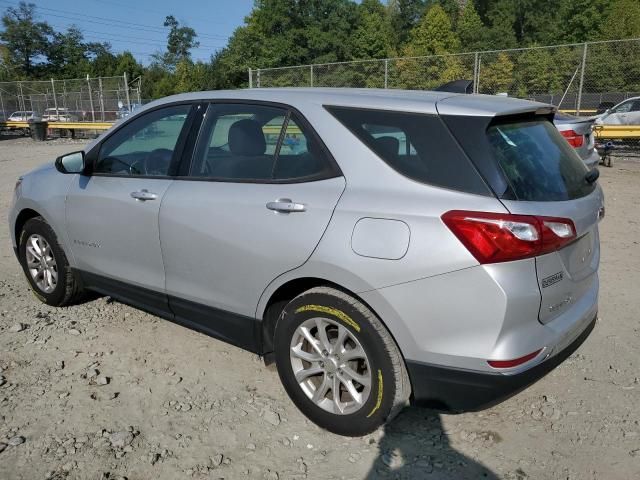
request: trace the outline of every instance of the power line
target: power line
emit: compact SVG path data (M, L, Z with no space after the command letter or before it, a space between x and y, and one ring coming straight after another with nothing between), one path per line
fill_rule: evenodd
M133 40L140 44L150 45L151 46L166 47L166 41L160 40L156 41L152 41L148 38L123 35L118 34L118 38L112 37L113 33L93 31L78 27L83 34L87 33L95 35L101 35L100 40L93 40L96 41L100 41L117 42L121 43ZM225 45L200 45L193 50L206 49L215 49L223 47ZM53 25L59 28L71 28L67 25Z
M77 14L78 13L44 7L38 5L37 8L49 12L58 12L56 13L47 13L47 16L51 16L59 18L69 19L75 21L80 21L120 28L129 28L134 27L138 30L146 31L154 33L166 33L166 28L125 21L114 18ZM215 40L226 39L224 35L206 34L196 34L201 38ZM15 7L20 5L7 0L0 0L0 2ZM69 15L60 15L60 13L64 13ZM72 15L72 17L67 16Z
M125 3L113 1L114 0L90 0L96 3L101 4L110 4L118 7L145 13L151 12L167 16L166 13L156 9L140 8L134 7ZM197 21L190 20L189 23L204 23L205 21L210 24L229 25L229 22L224 22L218 21L201 19Z

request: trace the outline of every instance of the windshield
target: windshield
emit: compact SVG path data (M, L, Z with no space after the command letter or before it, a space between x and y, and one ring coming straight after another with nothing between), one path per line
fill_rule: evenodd
M487 131L487 136L495 157L518 200L533 201L557 201L570 200L586 196L595 189L595 185L587 182L584 177L588 170L582 161L550 122L545 120L520 122L491 125Z

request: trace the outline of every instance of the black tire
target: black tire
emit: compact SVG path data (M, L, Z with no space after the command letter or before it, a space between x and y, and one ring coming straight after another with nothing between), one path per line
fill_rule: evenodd
M53 230L42 217L34 217L26 222L20 234L18 254L23 270L35 296L42 302L52 306L61 307L75 303L82 298L83 292L81 285L73 272ZM57 266L58 279L55 288L50 292L43 291L32 278L27 265L26 253L27 241L34 234L42 236L50 246Z
M319 426L336 434L348 436L360 436L370 433L397 415L408 402L411 391L410 382L402 356L393 338L383 324L369 308L351 296L339 290L328 287L316 287L301 294L286 305L276 325L274 344L274 350L279 376L289 396L299 409L311 420ZM320 316L345 327L349 332L361 345L367 356L372 381L368 398L358 410L348 414L339 414L330 412L315 404L303 390L296 379L290 356L291 344L297 329L304 321Z

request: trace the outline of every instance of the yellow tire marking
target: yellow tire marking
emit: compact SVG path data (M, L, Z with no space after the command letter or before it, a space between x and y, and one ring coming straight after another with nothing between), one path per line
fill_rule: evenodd
M381 370L378 370L378 395L375 406L374 407L371 412L367 415L367 418L371 417L380 407L382 402L383 394L383 380Z
M332 315L343 321L346 324L352 327L356 332L360 332L360 327L353 319L343 312L337 309L325 306L319 305L306 305L298 308L294 313L298 313L308 311L314 311L318 312Z

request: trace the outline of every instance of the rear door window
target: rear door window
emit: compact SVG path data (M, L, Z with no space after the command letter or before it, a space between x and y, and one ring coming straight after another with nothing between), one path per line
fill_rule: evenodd
M518 200L531 201L565 201L583 197L595 190L595 185L588 183L585 179L587 168L577 154L562 137L552 123L546 120L535 120L491 125L487 130L487 137L494 156Z
M276 106L245 104L215 104L209 106L199 139L189 176L225 181L252 182L262 183L276 181L299 182L335 177L337 173L316 137L304 124L301 118L295 112Z
M361 141L366 145L382 160L402 175L419 182L454 190L483 195L491 195L490 191L471 162L438 116L416 113L328 106L327 110L331 113Z

